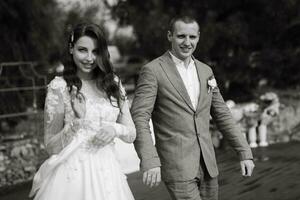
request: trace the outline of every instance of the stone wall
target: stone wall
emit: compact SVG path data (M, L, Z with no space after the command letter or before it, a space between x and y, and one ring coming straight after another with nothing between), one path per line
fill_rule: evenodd
M36 115L27 117L27 118L22 120L14 127L1 132L0 151L0 192L5 189L12 186L31 180L39 165L44 160L47 155L44 150L42 143L43 122L42 113L37 113Z

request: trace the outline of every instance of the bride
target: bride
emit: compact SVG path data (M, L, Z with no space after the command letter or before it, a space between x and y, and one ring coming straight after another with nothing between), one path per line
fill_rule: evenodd
M137 135L130 113L124 89L116 75L114 75L110 61L105 38L103 32L100 27L94 24L78 24L70 35L68 43L71 62L66 68L62 77L55 77L48 86L45 104L45 135L44 140L46 149L51 156L41 166L34 178L32 188L29 196L37 200L64 200L68 199L77 200L130 200L134 199L127 182L126 177L121 171L114 149L114 139L119 138L128 143L132 143Z

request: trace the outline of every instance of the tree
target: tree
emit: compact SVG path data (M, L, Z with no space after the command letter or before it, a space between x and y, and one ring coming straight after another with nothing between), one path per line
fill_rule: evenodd
M296 0L275 0L271 2L267 0L237 0L219 1L217 0L203 1L185 0L187 1L173 0L153 0L142 2L135 0L126 0L126 6L130 14L128 22L134 25L139 44L139 51L143 55L151 59L161 54L167 49L168 45L166 37L168 22L173 15L186 13L194 15L200 24L201 30L201 36L195 56L201 60L211 65L226 96L233 95L241 98L239 100L243 101L252 97L254 89L258 87L262 80L267 80L267 84L278 87L295 86L300 84L295 81L300 74L299 63L297 56L299 55L299 44L294 44L298 40L293 40L292 45L288 45L288 40L280 39L285 37L281 37L287 30L291 30L291 24L300 19L300 2ZM284 80L280 77L288 73ZM251 94L246 99L244 94ZM255 61L252 59L255 54Z
M59 47L59 37L56 36L60 29L57 16L61 16L61 12L58 8L55 0L46 0L42 1L36 0L25 1L19 0L12 0L8 1L0 1L0 25L1 23L0 41L3 47L6 47L0 49L0 58L1 62L8 61L17 61L40 60L47 58L48 54L55 48Z

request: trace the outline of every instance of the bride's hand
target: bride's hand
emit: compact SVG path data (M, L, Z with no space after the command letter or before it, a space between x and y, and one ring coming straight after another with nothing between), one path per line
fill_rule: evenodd
M79 92L78 91L77 87L73 85L71 91L71 104L74 111L76 117L79 118L84 118L86 113L86 103L85 98L83 94Z
M106 146L108 144L112 143L117 134L113 126L108 123L103 123L103 124L100 129L98 133L94 136L93 135L92 141L95 145L102 146Z

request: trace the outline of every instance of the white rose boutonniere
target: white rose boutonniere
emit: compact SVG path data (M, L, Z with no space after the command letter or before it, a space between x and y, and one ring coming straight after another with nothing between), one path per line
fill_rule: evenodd
M209 93L217 87L217 83L215 78L213 75L209 77L207 82L208 86L208 93Z

